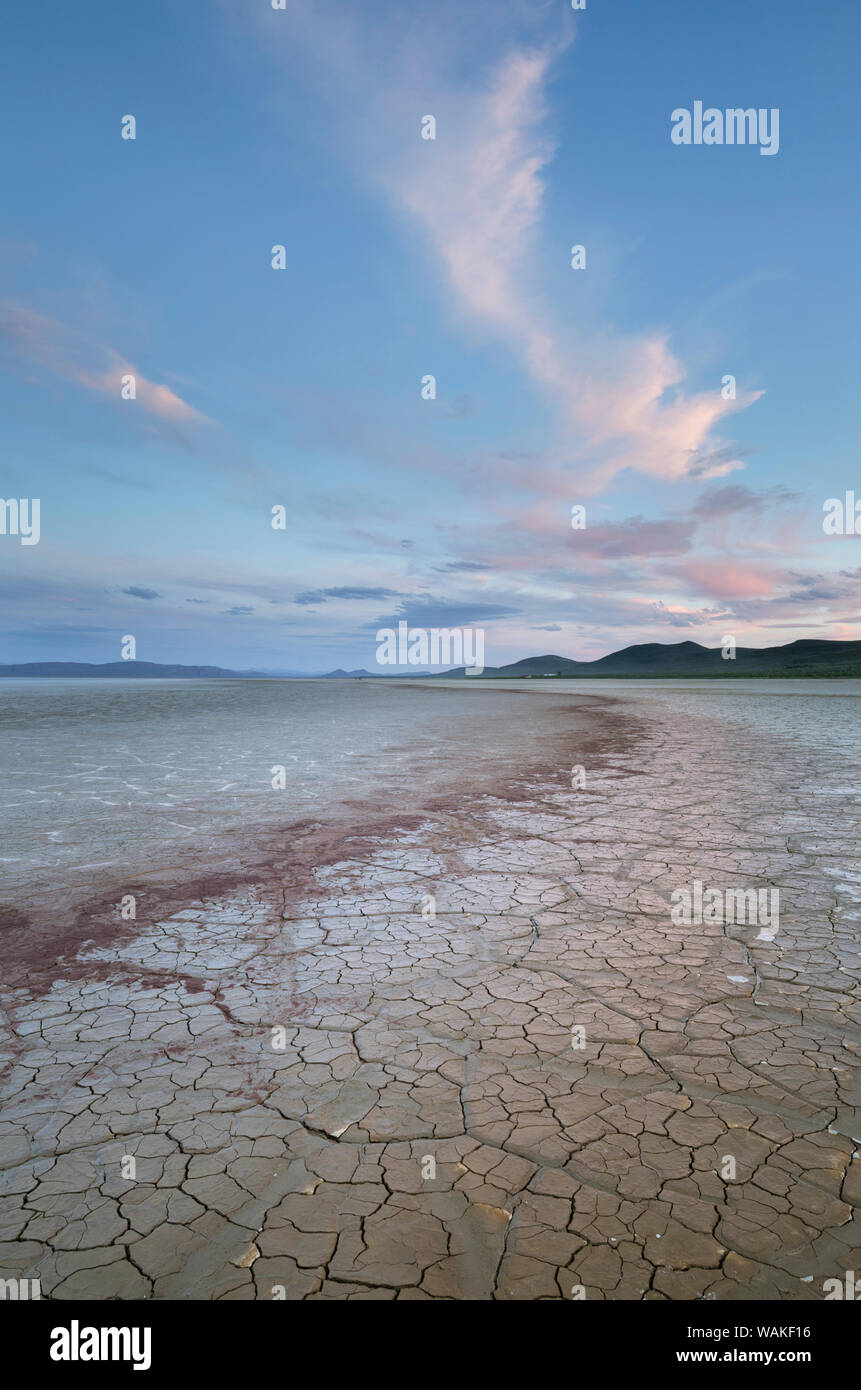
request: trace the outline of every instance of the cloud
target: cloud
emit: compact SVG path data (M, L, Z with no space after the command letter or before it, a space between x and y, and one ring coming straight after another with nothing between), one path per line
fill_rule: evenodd
M745 465L734 448L711 434L719 420L757 400L762 392L740 390L734 400L724 399L719 389L685 395L681 388L687 374L663 335L622 336L605 329L598 332L582 324L562 331L526 288L527 272L535 260L535 240L544 202L544 172L555 150L547 129L546 91L552 66L564 45L557 41L539 47L512 47L470 91L449 92L444 157L416 159L414 151L377 170L395 205L406 211L421 228L462 313L501 339L515 354L535 384L557 405L566 442L574 432L577 443L564 445L559 464L579 463L592 488L603 486L625 468L663 479L717 477ZM404 106L414 104L412 90L404 93Z
M802 496L783 486L778 486L758 493L745 485L736 483L704 490L690 510L692 515L709 518L747 512L762 513L768 508L786 503L799 502Z
M677 605L667 605L662 601L658 600L653 602L651 606L658 621L677 627L685 627L709 624L721 617L729 616L726 610L715 608L690 609Z
M699 593L716 597L723 600L767 597L775 592L776 577L772 569L763 563L748 562L736 557L730 564L723 557L710 560L696 558L681 562L675 569L676 573Z
M790 599L803 603L840 600L858 591L858 582L861 571L855 571L843 571L836 575L827 576L820 574L802 574L790 572L789 578L797 586L787 595ZM841 582L848 579L849 583Z
M133 376L135 381L135 401L143 410L169 423L199 424L212 422L165 385L153 382L114 348L97 342L56 320L19 305L7 304L0 309L0 334L18 360L47 371L60 378L121 401L122 377Z
M224 613L229 616L243 616L252 614L255 611L253 607L245 606L235 606L227 610L223 610Z
M142 599L150 601L162 597L159 593L153 590L136 586L129 586L121 591L122 593Z
M449 562L442 566L434 567L437 573L464 573L483 572L493 567L482 561L472 561L462 560Z
M380 617L373 622L363 624L363 628L369 630L385 627L396 627L400 621L405 621L412 626L427 628L447 628L463 627L518 614L520 610L515 607L469 599L462 600L449 600L428 595L406 599L397 613Z
M657 519L649 520L640 515L626 518L614 525L587 526L585 530L572 532L572 543L577 553L584 552L605 557L668 555L683 553L690 549L695 529L694 523L686 520Z
M371 599L379 599L400 596L397 590L379 587L332 587L322 591L325 596L340 599L358 600Z
M383 587L338 586L325 589L307 591L294 596L293 603L302 606L325 603L327 599L332 598L346 600L360 600L392 598L401 597L399 591Z

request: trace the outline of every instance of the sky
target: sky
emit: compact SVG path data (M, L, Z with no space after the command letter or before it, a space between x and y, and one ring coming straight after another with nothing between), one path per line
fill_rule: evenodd
M638 641L773 646L805 637L860 639L861 535L823 533L824 504L861 487L855 405L860 376L856 60L861 23L857 0L712 0L585 0L438 0L429 6L366 0L152 0L142 9L99 0L11 7L3 22L3 213L0 226L0 496L39 500L39 543L0 534L0 661L117 661L130 634L139 659L269 670L373 669L381 627L480 627L488 667L546 651L586 661ZM673 111L703 107L779 111L779 146L673 143Z

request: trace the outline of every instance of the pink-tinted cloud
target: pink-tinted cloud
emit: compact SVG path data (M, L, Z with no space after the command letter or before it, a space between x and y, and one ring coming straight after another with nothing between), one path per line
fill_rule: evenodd
M766 565L727 559L704 560L700 559L688 559L673 567L675 573L683 579L692 591L726 601L732 599L771 597L776 591L776 576Z
M443 158L405 158L383 176L391 195L420 225L443 269L459 310L484 327L492 329L515 352L534 381L555 404L567 436L577 438L559 463L580 465L594 491L627 467L660 479L719 477L744 466L742 459L712 432L721 420L757 400L761 392L740 391L734 399L724 399L719 389L687 395L682 389L686 372L662 336L623 337L607 332L598 335L581 328L560 333L526 291L527 268L542 207L544 188L542 173L554 150L545 132L545 92L553 51L517 51L501 60L482 91L454 99ZM599 462L583 466L598 450Z
M114 348L94 341L79 331L23 306L4 305L0 313L0 334L6 342L8 351L20 365L31 370L36 367L91 390L110 396L120 402L124 377L134 377L135 400L149 413L169 422L191 424L211 423L208 418L181 398L166 385L153 382Z
M739 390L735 399L724 399L720 390L684 393L685 370L662 334L625 335L580 324L561 326L538 292L543 253L538 243L547 168L555 149L548 125L548 85L553 66L573 35L560 36L557 18L525 6L501 13L499 5L441 6L430 27L422 14L384 23L323 0L311 7L301 7L276 26L261 9L257 17L268 47L292 64L299 48L338 91L350 132L351 161L384 188L393 206L405 216L411 236L417 228L451 295L453 309L475 328L507 346L554 409L559 435L551 467L563 479L576 473L581 491L597 492L626 468L662 480L717 478L745 466L737 450L713 432L723 420L756 400L761 392ZM417 93L429 95L439 123L436 141L419 139ZM485 60L485 79L466 85L451 76L461 71L461 47L472 44L471 57ZM528 23L545 35L526 42L516 26Z

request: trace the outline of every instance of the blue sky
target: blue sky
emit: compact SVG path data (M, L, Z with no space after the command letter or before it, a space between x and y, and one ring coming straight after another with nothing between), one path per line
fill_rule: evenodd
M591 0L575 14L567 0L415 6L364 0L237 0L72 7L53 0L7 18L2 89L5 213L0 231L1 496L41 499L39 545L0 535L3 660L118 660L122 636L134 634L139 659L313 671L374 664L376 630L403 617L416 626L483 626L488 666L546 650L587 659L639 640L776 645L803 636L859 638L860 538L822 534L823 502L861 485L854 408L859 378L855 62L861 25L851 0L815 9L802 1ZM780 109L780 152L765 158L755 146L675 146L670 139L672 110L705 106ZM586 529L570 529L571 504L586 506ZM570 268L572 244L586 246L586 269ZM120 399L124 374L136 376L137 399ZM274 244L286 246L287 270L271 269ZM136 140L120 139L124 115L136 116ZM424 115L435 115L437 139L420 138ZM420 396L424 375L437 377L436 400ZM287 508L286 530L271 527L274 505ZM736 377L736 399L721 396L724 375Z

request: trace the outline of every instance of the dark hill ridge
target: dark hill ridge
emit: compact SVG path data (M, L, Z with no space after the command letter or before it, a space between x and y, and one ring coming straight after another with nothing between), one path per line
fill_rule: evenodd
M861 641L834 641L823 639L801 639L785 645L762 649L737 647L735 659L723 659L720 648L709 648L692 641L669 644L651 643L634 645L590 662L580 662L553 655L525 659L500 668L487 668L483 674L488 677L622 677L627 678L740 677L861 677ZM461 668L445 674L452 676L464 674Z
M347 671L340 668L326 674L326 678L355 679L360 679L376 678L373 673L369 672L363 668Z
M825 639L801 639L785 645L762 649L738 647L735 660L723 660L720 648L709 648L692 641L667 644L651 643L633 645L593 661L582 662L555 655L533 656L498 668L487 667L482 678L601 677L631 678L734 677L861 677L861 641L833 641ZM266 679L302 676L300 672L238 671L212 666L200 666L131 661L98 664L66 662L25 663L0 666L0 677L71 677L145 679ZM360 669L352 671L338 670L328 673L331 679L397 679L427 677L427 672L400 671L385 675ZM436 677L464 677L463 667L449 671L431 673Z

